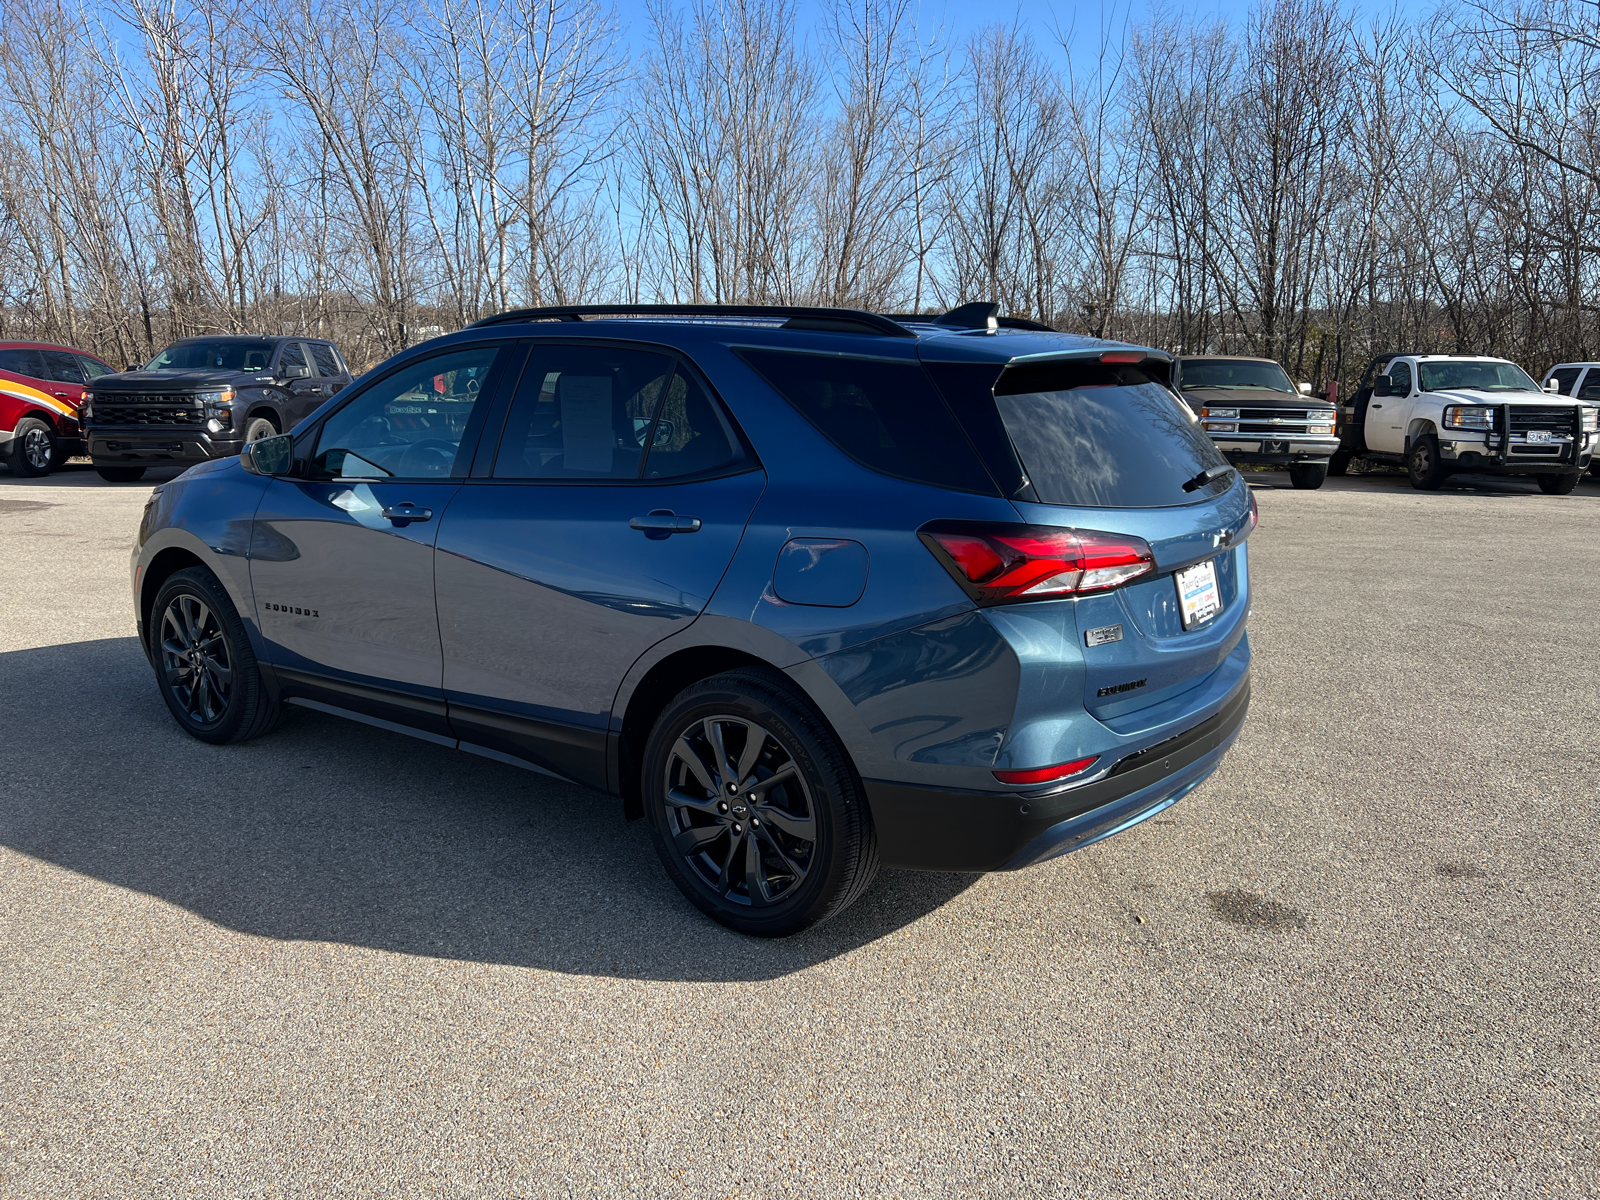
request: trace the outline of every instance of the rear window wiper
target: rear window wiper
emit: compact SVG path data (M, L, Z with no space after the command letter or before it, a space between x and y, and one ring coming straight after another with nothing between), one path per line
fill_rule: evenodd
M1186 482L1181 486L1185 492L1191 492L1233 473L1233 468L1228 466L1220 466L1207 469Z

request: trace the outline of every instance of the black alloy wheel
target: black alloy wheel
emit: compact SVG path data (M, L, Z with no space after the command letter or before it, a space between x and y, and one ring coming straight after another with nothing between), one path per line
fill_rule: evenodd
M268 437L276 436L279 431L276 425L270 418L260 416L252 418L247 424L244 435L245 444L250 444Z
M14 431L8 463L11 473L28 477L42 477L50 472L55 454L55 433L48 423L36 417L26 417L18 422Z
M186 732L203 741L218 744L239 741L265 732L277 720L278 706L269 696L243 626L232 603L216 577L201 567L176 572L162 587L151 608L151 648L158 684L171 713Z
M786 936L839 912L860 895L878 870L876 841L860 785L836 737L810 705L774 673L743 668L700 682L681 693L657 722L646 748L643 785L653 837L664 867L688 899L714 919L734 929L759 936Z

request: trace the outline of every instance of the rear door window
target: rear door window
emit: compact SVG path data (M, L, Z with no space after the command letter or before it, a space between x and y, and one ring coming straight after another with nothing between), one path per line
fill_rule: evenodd
M1206 470L1228 465L1187 405L1138 365L1104 364L1094 359L1009 367L995 384L995 403L1039 500L1048 504L1093 507L1140 508L1183 505L1216 496L1232 485L1229 474L1187 489Z
M735 352L841 451L862 465L886 475L943 488L994 495L1000 492L921 364L893 360L784 351L745 347Z
M25 347L0 349L0 370L34 379L43 380L47 378L42 358L37 349Z

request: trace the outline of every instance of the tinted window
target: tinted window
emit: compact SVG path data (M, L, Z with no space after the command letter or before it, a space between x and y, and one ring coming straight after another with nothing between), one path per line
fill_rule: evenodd
M1137 367L1088 361L1009 368L995 386L995 403L1038 496L1044 504L1134 508L1180 505L1215 496L1232 484L1228 474L1192 491L1183 486L1209 468L1227 465L1190 410L1172 392Z
M78 356L78 360L88 379L92 380L106 374L116 373L113 368L104 363L86 356Z
M1398 362L1391 365L1389 372L1391 380L1390 395L1403 396L1410 394L1412 384L1412 373L1410 363Z
M314 467L324 477L379 479L417 479L450 477L465 428L499 349L489 345L426 358L384 377L327 419L319 435Z
M707 395L699 383L680 368L669 385L652 434L647 437L648 445L642 478L661 479L701 475L735 466L744 456L739 444L720 409Z
M151 360L146 370L189 370L200 369L242 371L265 370L269 365L274 344L268 340L240 339L204 339L171 345Z
M308 343L313 355L319 375L323 377L339 377L343 372L331 346L325 343Z
M520 479L637 479L663 390L670 382L675 364L670 356L611 346L534 346L508 418L494 467L494 477Z
M920 364L747 348L737 352L826 437L857 462L881 473L934 486L997 495L995 484Z
M1558 382L1560 394L1571 395L1573 387L1584 368L1563 368L1552 372L1550 377Z
M1276 362L1244 360L1217 359L1213 360L1185 360L1181 365L1181 390L1207 390L1226 389L1257 390L1296 393L1297 391L1282 368Z
M35 348L7 348L0 350L0 370L41 380L47 378L41 356Z
M279 372L288 367L307 367L308 365L301 343L291 342L283 345L281 349L278 366Z
M86 380L77 357L69 352L55 350L41 350L50 379L60 382L83 384Z

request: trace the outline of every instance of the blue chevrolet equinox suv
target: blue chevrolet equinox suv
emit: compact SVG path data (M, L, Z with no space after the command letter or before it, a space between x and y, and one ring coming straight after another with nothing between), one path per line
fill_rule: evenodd
M892 317L846 309L709 306L591 306L509 312L394 356L284 434L254 443L238 458L202 464L151 494L132 560L140 638L176 722L199 740L226 744L266 733L287 703L342 716L608 792L647 823L665 869L692 904L722 924L757 936L787 935L840 911L866 889L879 866L956 871L1020 869L1122 831L1171 805L1214 771L1244 722L1249 696L1247 537L1257 521L1252 495L1170 387L1167 353L1063 334L973 303L939 317Z

